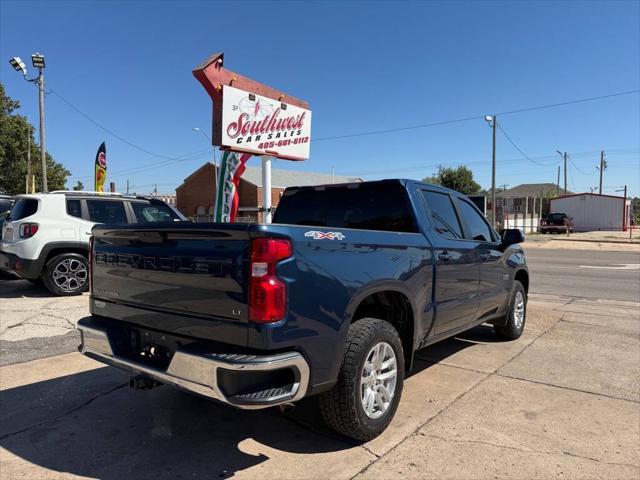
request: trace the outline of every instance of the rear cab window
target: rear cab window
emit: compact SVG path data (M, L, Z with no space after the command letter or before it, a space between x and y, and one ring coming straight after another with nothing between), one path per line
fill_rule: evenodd
M134 212L137 223L171 222L179 218L177 214L172 209L166 205L158 203L132 202L130 204Z
M14 221L20 220L30 216L36 213L38 209L39 204L39 200L31 198L19 198L16 202L12 208L7 220Z
M414 233L418 232L414 214L405 188L400 182L374 182L370 183L357 183L344 185L292 188L284 192L274 216L274 223L297 225L372 230Z

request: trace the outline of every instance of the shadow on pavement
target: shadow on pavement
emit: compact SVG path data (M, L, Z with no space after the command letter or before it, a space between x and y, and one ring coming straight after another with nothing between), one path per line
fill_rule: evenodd
M55 471L108 480L120 480L124 478L224 478L269 460L273 450L281 451L277 455L336 452L351 448L357 444L332 432L323 425L315 399L306 400L282 414L278 408L254 411L238 410L165 387L139 393L128 388L128 374L110 366L93 370L0 391L0 445L10 452L33 464ZM434 358L444 358L474 344L475 338L486 341L485 327L479 327L466 334L471 340L452 339L441 343ZM426 374L433 361L418 359L410 376Z
M11 278L0 278L0 299L27 298L59 298L59 297L51 293L43 286L41 282L33 282L17 277Z

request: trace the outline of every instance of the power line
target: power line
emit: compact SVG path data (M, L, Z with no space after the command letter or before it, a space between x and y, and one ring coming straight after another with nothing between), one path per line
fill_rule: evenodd
M592 175L596 172L590 172L592 173L586 172L585 172L579 168L577 166L569 156L569 161L578 172L584 175Z
M485 115L483 114L454 119L402 127L354 133L350 134L318 138L311 140L316 142L342 139L398 132L403 131L430 127L481 119L484 119ZM501 116L552 108L569 105L594 101L609 98L638 93L640 89L638 89L603 95L543 105L529 107L496 113L496 115Z
M546 164L532 159L525 153L522 150L511 138L503 128L499 122L497 125L500 130L511 144L524 158L533 163L539 165L548 167L557 165L558 163L557 161L550 164Z
M410 166L406 167L386 169L368 170L362 171L362 170L347 172L340 171L339 174L348 176L357 175L371 175L392 173L399 172L407 172L424 170L437 167L441 165L445 166L462 165L485 165L489 162L486 160L473 161L459 162L447 165L442 162L436 163ZM573 157L578 156L582 158L590 157L592 158L599 157L600 151L587 151L574 154ZM512 159L501 160L499 164L512 164L521 163L523 159L521 158L510 158ZM558 155L545 155L543 156L528 157L533 161L535 159L539 160L555 158ZM555 166L553 165L544 165L547 166Z
M168 166L174 164L189 161L196 160L203 157L207 154L211 152L212 149L206 149L189 155L184 157L173 160L150 164L145 164L129 169L114 172L109 174L110 178L114 178L137 174L150 170ZM85 176L74 176L69 178L70 180L81 179L89 179L93 178L93 175L89 175Z
M94 125L126 144L148 155L167 160L174 160L192 154L186 154L179 157L171 157L155 153L148 150L126 139L93 119L61 95L55 90L51 89L49 93L53 93L55 95L66 104Z

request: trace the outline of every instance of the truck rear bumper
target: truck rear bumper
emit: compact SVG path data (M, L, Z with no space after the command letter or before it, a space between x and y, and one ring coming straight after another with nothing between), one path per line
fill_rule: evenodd
M89 357L99 361L131 372L137 375L143 375L162 383L223 402L244 409L257 409L297 401L304 397L307 391L309 380L309 367L304 357L298 352L289 352L267 355L234 354L224 353L196 353L178 350L173 355L167 369L163 370L118 356L114 352L106 330L92 324L91 317L80 320L78 326L82 340L79 351Z

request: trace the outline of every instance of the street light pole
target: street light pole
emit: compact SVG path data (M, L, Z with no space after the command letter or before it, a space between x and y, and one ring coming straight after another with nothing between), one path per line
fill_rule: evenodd
M492 224L495 229L496 223L496 208L497 210L496 201L496 139L497 119L497 115L490 116L485 116L485 120L492 128L492 185L491 189L492 193Z
M45 67L45 57L39 53L35 53L31 55L33 67L38 69L39 73L37 77L31 79L27 78L27 73L26 66L20 57L12 57L9 61L12 66L17 72L21 73L26 81L33 83L37 83L39 91L40 135L40 150L42 169L43 194L48 192L47 178L46 157L44 114L44 75L43 71Z
M43 68L39 68L38 82L39 88L39 103L40 125L40 153L42 169L42 177L43 193L47 193L48 191L46 158L45 137L45 125L44 102L44 77Z

